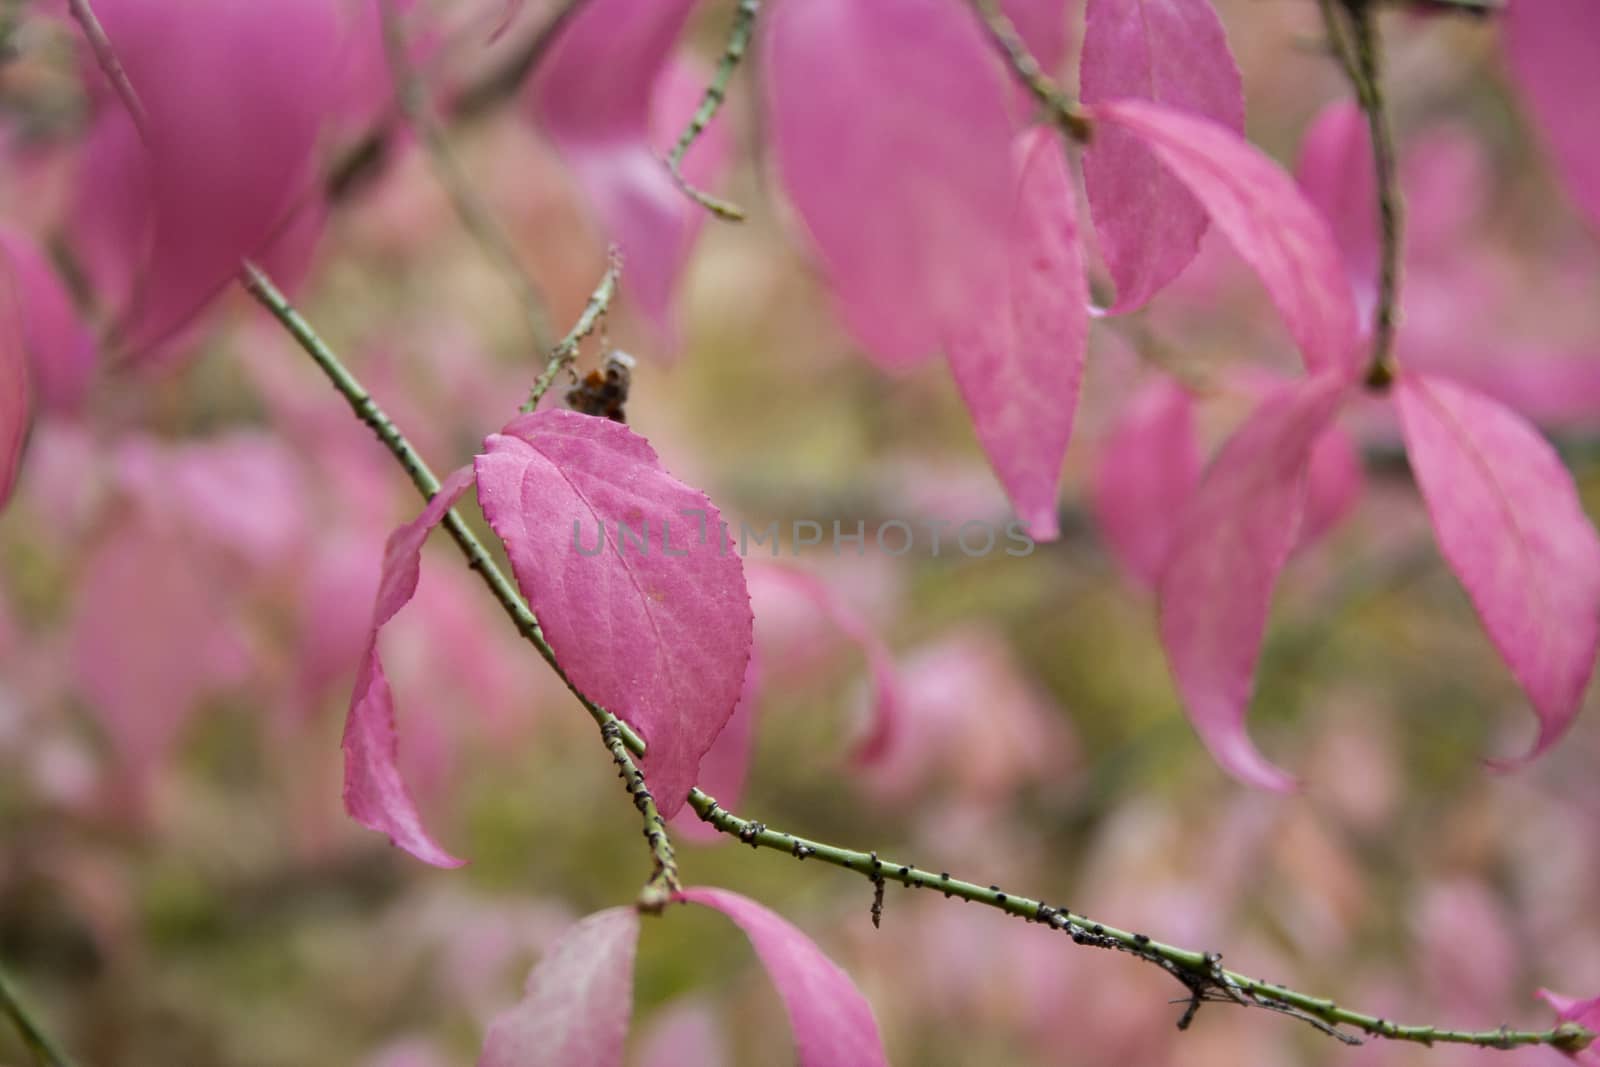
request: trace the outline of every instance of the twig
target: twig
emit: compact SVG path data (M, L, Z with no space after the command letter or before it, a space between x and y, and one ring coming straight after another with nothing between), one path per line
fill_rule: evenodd
M622 721L614 718L602 727L601 733L630 795L644 823L643 834L650 848L656 864L654 872L637 897L638 907L658 914L681 888L675 853L654 797L630 756L621 734Z
M548 391L560 371L571 364L578 354L581 342L600 325L615 298L621 277L622 263L620 251L613 245L608 251L608 266L571 331L550 349L546 366L534 383L528 399L519 409L524 413L531 412Z
M0 967L0 1014L9 1019L19 1034L25 1046L41 1067L72 1067L72 1060L36 1020L28 1007L24 1004L4 969Z
M1087 143L1092 137L1092 126L1088 118L1071 99L1042 69L1027 47L1011 20L1002 9L998 0L970 0L990 38L1006 54L1010 67L1023 84L1045 108L1051 119L1064 133L1080 143Z
M1473 1032L1404 1025L1341 1007L1333 1002L1222 968L1217 954L1187 950L1104 924L1095 919L990 886L986 887L907 864L793 835L752 822L721 808L712 797L695 788L687 801L701 819L719 831L756 847L819 860L858 873L875 884L886 880L995 908L1010 915L1064 932L1077 944L1126 952L1163 968L1192 992L1186 1018L1192 1018L1193 998L1278 1011L1306 1021L1350 1044L1361 1040L1336 1028L1344 1026L1375 1037L1425 1044L1450 1043L1500 1049L1531 1045L1548 1045L1564 1051L1579 1051L1597 1036L1571 1023L1543 1031L1490 1030Z
M437 180L445 191L461 223L495 265L524 311L535 345L541 352L550 346L550 319L544 300L488 206L482 201L449 145L448 138L429 101L427 91L410 62L401 21L393 0L383 0L381 19L386 52L401 111L423 146Z
M1365 115L1374 156L1380 232L1380 278L1374 315L1372 348L1366 378L1368 387L1381 390L1392 383L1396 369L1393 357L1393 341L1399 321L1400 276L1404 225L1402 197L1398 181L1395 144L1382 83L1381 52L1373 0L1318 0L1332 47Z
M748 47L761 0L740 0L727 44L711 82L690 122L666 158L668 169L680 189L691 199L718 217L728 221L743 221L746 216L742 209L732 203L718 198L692 185L682 173L682 162L689 149L711 122L725 101L727 87L734 71L742 60Z
M112 45L88 0L68 0L69 11L78 23L98 64L127 110L142 141L148 143L147 114Z
M1472 1032L1403 1025L1340 1007L1335 1003L1222 968L1217 954L1182 949L1035 900L892 861L778 831L723 810L713 798L697 788L690 791L687 803L703 821L753 847L781 851L801 861L810 857L858 873L875 884L887 880L979 903L1068 934L1076 944L1125 952L1162 968L1203 999L1264 1008L1298 1018L1349 1043L1360 1040L1338 1027L1349 1027L1372 1036L1424 1044L1451 1043L1501 1049L1540 1044L1569 1052L1583 1050L1597 1035L1570 1022L1548 1031L1497 1030ZM640 894L640 906L653 908L678 877L665 831L657 841L650 833L662 830L652 797L639 798L642 782L631 756L644 754L644 743L625 724L586 697L563 672L524 602L453 509L442 523L522 633L533 644L595 720L643 815L658 869ZM433 496L439 485L414 449L354 378L258 268L247 264L242 278L247 289L286 328L395 457L425 498Z

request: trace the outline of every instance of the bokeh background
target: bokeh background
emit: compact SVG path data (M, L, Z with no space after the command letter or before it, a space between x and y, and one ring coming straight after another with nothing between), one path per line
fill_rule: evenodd
M426 551L421 591L384 637L401 711L403 756L431 827L472 865L456 872L425 868L342 815L338 740L386 532L418 507L401 473L271 321L236 293L207 315L179 359L99 376L83 412L36 426L17 497L0 519L0 960L84 1064L416 1067L473 1062L488 1018L515 1001L528 966L573 917L630 900L648 871L636 819L587 720L444 542ZM757 602L765 675L744 814L792 831L1015 889L1187 947L1223 950L1230 965L1404 1021L1475 1028L1548 1024L1533 989L1600 992L1600 720L1592 706L1555 751L1517 774L1490 774L1481 760L1525 747L1534 721L1442 561L1381 407L1351 416L1366 461L1363 491L1334 529L1291 564L1276 602L1251 724L1265 751L1307 783L1291 798L1247 791L1219 773L1180 713L1156 639L1152 598L1103 547L1087 492L1107 432L1138 385L1169 373L1201 393L1207 440L1217 441L1248 407L1225 383L1233 368L1291 366L1292 347L1250 274L1216 241L1173 289L1131 319L1097 322L1062 502L1064 537L1025 558L813 550L797 560L880 633L897 660L907 729L887 763L864 773L851 759L868 703L862 652L795 604ZM943 366L889 378L863 359L841 327L763 161L753 57L723 117L737 150L727 193L750 212L745 225L707 224L678 295L683 337L672 356L624 302L606 338L639 356L628 416L674 471L738 520L864 522L1009 519ZM1600 506L1600 245L1559 190L1507 83L1493 22L1392 12L1383 19L1413 227L1401 358L1456 372L1528 412L1561 444L1592 506ZM1181 989L1155 969L981 909L890 886L881 930L869 924L870 886L854 875L772 853L680 840L685 879L746 892L810 932L868 993L896 1064L1534 1064L1555 1053L1342 1046L1293 1021L1218 1005L1179 1035ZM400 145L378 173L337 203L297 301L438 469L458 466L513 413L540 364L505 281L458 223L420 153ZM644 925L632 1042L639 1065L785 1063L793 1056L780 1005L738 932L711 914L679 909ZM0 221L46 240L61 230L87 104L68 27L13 1L0 6L9 48L0 71ZM604 265L604 245L563 167L513 103L452 135L461 161L564 323L574 318ZM1246 84L1250 138L1289 167L1317 110L1345 93L1311 0L1217 0ZM518 39L484 48L495 4L442 4L433 82L463 80ZM708 2L687 49L714 58L734 5ZM0 1028L0 1064L28 1062L13 1034ZM530 3L519 33L547 16Z

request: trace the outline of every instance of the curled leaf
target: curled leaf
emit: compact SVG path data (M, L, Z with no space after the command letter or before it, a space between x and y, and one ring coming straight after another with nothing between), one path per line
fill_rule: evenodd
M457 868L466 862L445 851L424 829L413 798L400 773L393 696L378 653L378 639L382 629L415 594L420 574L420 553L427 536L472 484L475 472L469 466L451 474L415 521L395 529L387 541L367 649L359 668L342 741L345 764L344 801L347 813L360 825L387 834L396 845L430 865Z
M735 711L752 645L753 621L741 563L709 498L666 473L649 444L622 424L569 411L549 410L520 417L489 438L476 463L480 503L491 526L505 544L516 580L535 612L560 665L578 689L637 729L649 746L641 767L666 818L683 805L702 759Z
M1550 444L1518 415L1486 397L1439 378L1406 373L1394 389L1407 451L1443 554L1468 593L1490 637L1533 706L1540 723L1537 740L1523 760L1539 755L1557 741L1576 716L1600 646L1600 541L1578 497L1573 479Z
M698 887L684 890L681 899L720 911L744 931L780 994L796 1045L798 1067L888 1067L872 1008L846 973L824 955L809 937L775 914L747 898L725 890Z
M529 975L523 1000L491 1023L477 1067L621 1067L632 1010L634 965L640 929L638 912L632 907L615 907L586 916L553 943Z
M1187 713L1201 739L1225 771L1247 784L1282 792L1293 788L1293 779L1266 760L1249 739L1244 725L1254 686L1254 675L1277 578L1296 542L1305 504L1307 473L1314 447L1335 415L1348 387L1338 375L1326 375L1272 391L1214 459L1196 493L1184 509L1159 587L1161 640Z

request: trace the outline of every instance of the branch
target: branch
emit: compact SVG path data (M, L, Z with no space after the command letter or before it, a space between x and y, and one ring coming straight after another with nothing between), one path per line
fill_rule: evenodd
M409 59L403 28L393 0L383 0L380 15L386 54L402 114L422 145L437 180L446 193L460 222L494 263L522 307L537 349L542 351L550 347L549 314L543 298L488 206L479 196L450 147L448 138L428 99L427 90Z
M72 1060L38 1023L29 1009L22 1001L3 968L0 968L0 1014L11 1021L36 1063L44 1067L72 1067Z
M519 409L524 413L532 412L550 387L561 369L570 365L578 354L581 341L593 332L603 321L615 297L620 280L622 265L620 251L613 245L608 251L608 265L600 281L571 331L559 342L549 350L547 365L536 380L527 401Z
M745 221L745 212L735 204L715 197L693 186L682 173L681 166L686 153L711 122L724 102L728 84L734 71L742 60L750 41L760 0L740 0L726 46L713 78L689 124L680 136L666 160L669 171L680 189L691 199L718 217L728 221Z
M657 914L682 887L674 851L663 820L653 796L631 758L621 734L623 726L621 720L613 718L602 727L601 733L630 795L644 822L643 834L656 861L655 871L638 897L638 907Z
M1164 969L1190 991L1189 1005L1178 1025L1185 1029L1201 1002L1211 1001L1274 1010L1303 1020L1351 1045L1362 1041L1342 1026L1373 1036L1422 1044L1449 1043L1501 1049L1543 1044L1565 1051L1579 1051L1597 1036L1570 1022L1547 1031L1516 1031L1505 1028L1477 1032L1404 1025L1341 1007L1331 1000L1318 998L1221 967L1221 954L1183 949L1099 922L1093 918L1001 890L998 886L983 886L880 857L792 835L740 817L721 808L713 798L695 788L687 801L702 821L750 846L784 852L799 860L811 858L861 874L876 886L891 880L912 889L926 889L998 909L1010 915L1066 933L1078 945L1124 952Z
M1396 149L1381 78L1381 50L1372 0L1318 0L1332 47L1365 115L1374 154L1381 244L1379 290L1374 315L1372 349L1365 383L1371 388L1382 390L1392 383L1396 369L1393 357L1393 342L1399 319L1400 274L1404 224L1402 199L1397 176Z
M1569 1052L1585 1048L1597 1035L1570 1022L1546 1031L1456 1031L1427 1026L1407 1026L1340 1007L1332 1002L1222 968L1220 954L1179 948L1028 898L888 860L778 831L725 811L707 793L692 788L687 803L703 821L753 847L784 851L799 860L812 858L859 873L879 889L887 880L979 903L1068 934L1076 944L1125 952L1162 968L1189 990L1188 1007L1181 1022L1191 1021L1201 1002L1215 1001L1262 1008L1295 1017L1350 1044L1361 1040L1341 1026L1394 1040L1426 1044L1451 1043L1501 1049L1541 1044ZM621 721L586 697L560 669L530 610L453 509L442 522L514 622L594 718L641 814L657 868L637 900L641 908L657 912L678 883L678 871L658 810L631 756L643 754L644 743ZM247 264L242 278L247 289L291 334L400 463L424 497L431 498L439 484L412 447L361 386L258 268Z
M142 141L148 143L147 117L143 106L93 9L88 0L68 0L68 8L73 18L78 22L98 65L123 103Z
M1068 136L1082 144L1091 140L1092 127L1087 116L1057 84L1044 72L1023 41L1015 26L1002 9L998 0L970 0L993 42L1004 52L1015 75L1045 108L1052 121Z

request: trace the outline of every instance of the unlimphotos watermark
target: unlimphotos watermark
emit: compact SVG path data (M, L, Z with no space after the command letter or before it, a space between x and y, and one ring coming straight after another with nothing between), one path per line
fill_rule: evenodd
M736 535L727 522L717 523L721 556L734 552L743 557L764 551L774 559L786 554L797 558L805 549L825 549L840 557L850 545L858 556L866 555L869 544L887 556L902 557L914 551L924 551L933 557L956 553L969 558L982 558L1001 552L1017 559L1031 555L1038 546L1021 522L1013 521L1002 527L984 520L917 519L892 518L876 522L870 533L866 519L855 520L854 525L835 519L827 523L799 518L786 523L774 520L759 528L741 520ZM619 555L688 557L691 544L706 545L712 534L708 513L702 509L683 509L676 514L684 521L639 519L637 523L572 520L573 547L581 557L601 556L610 544Z

